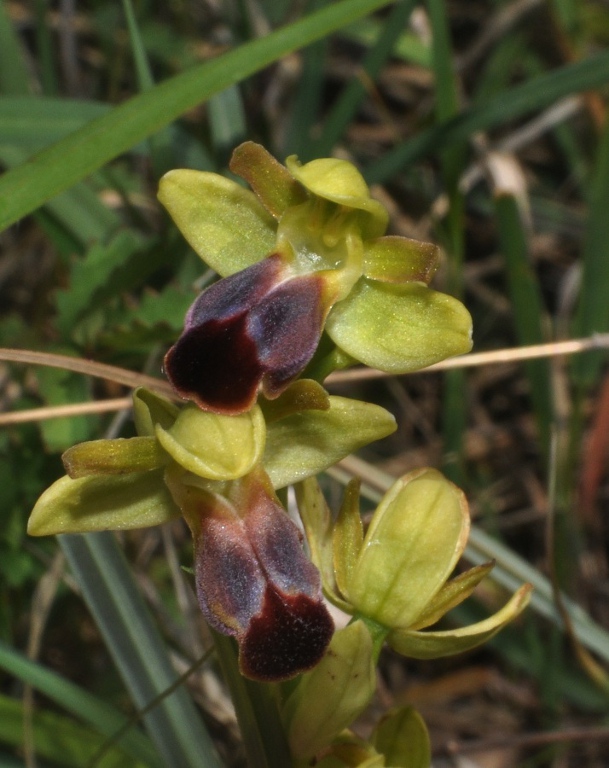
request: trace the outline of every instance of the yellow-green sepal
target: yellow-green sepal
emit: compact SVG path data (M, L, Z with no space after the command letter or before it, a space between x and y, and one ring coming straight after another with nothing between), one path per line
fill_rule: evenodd
M273 250L275 243L276 224L273 218L264 208L253 193L233 181L213 173L184 169L170 171L160 179L158 198L165 207L186 239L195 251L210 267L223 276L235 273L261 260Z
M301 759L314 755L326 746L365 709L374 692L376 680L375 667L372 655L372 640L364 622L357 621L342 629L335 632L327 652L318 665L303 675L283 707L282 715L288 740L293 756Z
M243 414L232 416L216 414L204 411L193 405L183 407L170 429L164 429L160 424L156 424L156 435L160 444L181 467L203 478L213 480L230 480L242 477L252 470L259 462L264 451L266 428L264 418L258 405Z
M463 551L469 531L469 516L467 504L462 491L443 477L436 469L423 469L408 474L395 483L381 501L373 516L345 596L361 614L390 629L412 626L450 575Z
M518 589L502 609L487 619L465 627L447 631L414 631L398 629L389 633L386 640L396 652L405 656L420 659L431 659L458 654L472 649L486 642L522 612L529 602L532 589L531 585L525 584Z
M371 742L375 749L384 756L384 765L396 768L428 768L431 764L431 747L429 735L424 721L420 714L412 707L406 706L389 712L380 720L371 737Z
M293 414L268 425L266 446L263 462L266 470L275 488L283 487L322 471L356 450L395 431L395 419L388 411L376 405L331 395L329 410L310 410Z
M364 278L360 280L347 297L333 307L326 322L326 331L333 341L348 354L369 366L393 373L406 373L424 368L448 357L465 353L471 350L472 319L463 304L449 295L437 292L419 283L409 283L402 285L372 281Z
M108 530L120 530L146 527L161 524L180 516L180 512L163 481L163 469L124 475L92 475L76 479L64 476L47 489L38 500L28 520L28 534L36 536Z

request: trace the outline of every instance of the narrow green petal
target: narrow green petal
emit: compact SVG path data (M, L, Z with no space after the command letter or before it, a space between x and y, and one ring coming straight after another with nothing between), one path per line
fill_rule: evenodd
M360 516L359 495L360 484L358 480L353 480L346 486L342 505L333 529L333 557L336 582L340 591L345 594L363 542L364 536L363 524Z
M463 493L433 468L413 472L397 481L383 498L373 516L346 596L359 612L388 628L408 628L419 616L450 575L463 551L469 531L469 512Z
M73 479L90 475L112 474L117 475L148 471L164 466L169 458L158 443L156 438L144 436L125 439L121 438L109 440L98 440L81 443L74 446L64 452L62 459L67 473Z
M326 597L335 605L346 612L350 612L350 606L339 596L335 580L333 558L332 529L332 520L330 511L315 477L309 477L296 485L295 490L299 513L302 521L309 549L311 560L320 572L323 591Z
M435 623L450 610L461 603L470 596L475 588L492 569L495 563L489 562L472 568L446 583L430 602L423 613L418 618L416 622L410 629L417 630L430 626Z
M212 268L222 276L233 274L259 261L271 252L275 245L276 224L252 192L225 178L212 173L184 169L169 171L160 181L158 197L167 210L186 239L200 257Z
M330 396L330 409L323 411L307 411L292 415L268 425L267 440L263 463L276 489L291 484L322 471L363 446L388 435L395 431L395 419L389 412L378 406L341 397Z
M267 423L281 419L293 414L308 410L328 410L330 406L329 395L322 385L311 379L298 379L290 384L279 397L271 400L261 397L259 401Z
M286 702L282 713L291 750L295 758L311 757L326 746L360 714L369 702L375 690L376 680L371 637L363 622L357 621L345 628L336 632L324 657L314 669L304 674Z
M141 387L135 390L132 395L134 420L138 434L142 436L155 436L155 424L159 424L165 429L169 429L176 419L179 413L179 407L168 399L145 388Z
M439 247L432 243L423 242L404 237L392 236L387 236L364 242L364 275L369 278L383 282L400 283L416 281L428 284L436 271L439 253Z
M180 466L200 477L212 480L229 480L243 477L258 463L264 450L265 434L265 423L260 408L256 406L248 412L233 416L215 414L201 410L195 406L185 406L174 423L167 431L158 423L156 429L157 438L163 447Z
M282 165L261 145L249 141L243 143L234 150L230 163L231 171L247 181L265 208L275 219L279 219L288 208L306 201L307 197L306 193L289 172L286 167Z
M532 588L530 584L525 584L517 591L503 608L492 616L485 620L463 628L453 630L434 632L424 632L401 630L395 630L388 635L387 641L394 650L405 656L420 659L430 659L457 654L470 650L487 641L521 613L529 602Z
M407 706L387 713L381 720L375 729L371 740L373 745L385 758L385 765L397 768L428 768L431 764L431 747L429 735L423 718L413 707Z
M434 291L419 283L411 283L401 286L362 279L347 298L334 306L326 322L326 330L334 342L344 351L366 365L393 373L404 373L421 369L448 357L465 353L471 349L471 317L461 302L448 295Z
M162 469L152 471L120 476L89 476L77 479L62 477L43 493L35 505L28 522L28 533L35 536L107 530L116 530L146 527L161 524L181 515L164 483Z

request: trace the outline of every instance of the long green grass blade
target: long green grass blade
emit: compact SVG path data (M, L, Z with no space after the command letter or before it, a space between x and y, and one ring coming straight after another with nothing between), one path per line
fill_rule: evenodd
M0 5L0 92L5 94L20 95L26 94L30 91L27 71L24 60L19 39L11 22L8 15L7 3L2 1Z
M322 37L359 18L387 4L390 0L341 0L314 14L208 62L180 74L131 99L52 146L42 151L27 163L6 173L0 180L0 231L5 228L111 160L170 123L187 110L205 101L213 95L253 74L279 58Z
M136 706L141 709L171 685L177 677L171 666L163 641L137 588L122 552L112 534L104 532L97 534L76 535L58 537L60 544L83 591L83 595ZM185 688L179 688L143 717L149 734L163 758L165 765L187 768L219 768L220 764L212 743Z
M113 707L49 669L28 659L14 649L0 641L0 667L16 678L32 686L38 691L76 717L90 725L100 734L110 737L126 724L127 718ZM117 744L134 759L150 766L161 766L158 755L148 737L134 727L124 735Z
M371 163L364 173L368 183L383 183L401 169L410 165L425 156L451 144L466 139L476 131L488 130L496 126L540 109L567 95L603 86L609 81L609 52L605 51L536 77L531 80L507 90L487 102L462 111L459 115L436 125L390 151L377 162Z

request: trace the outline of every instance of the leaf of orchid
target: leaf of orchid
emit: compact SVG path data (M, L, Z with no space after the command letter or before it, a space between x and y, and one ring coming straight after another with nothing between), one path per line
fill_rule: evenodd
M397 768L428 768L431 764L431 748L429 735L423 718L413 707L407 706L393 711L384 716L376 727L371 740L373 745L385 758L385 764Z
M264 458L264 466L272 481L275 488L280 488L320 472L365 445L393 433L396 427L394 417L386 410L378 406L337 396L330 396L330 410L324 411L307 411L292 415L268 425L267 440Z
M392 631L387 638L389 645L397 652L408 657L420 659L430 659L457 654L470 650L487 641L521 613L529 602L532 588L530 584L525 584L517 591L503 608L492 616L485 620L463 628L452 630L433 632L426 631L422 632L405 630L401 629Z
M381 203L371 198L368 187L358 169L350 162L335 158L321 158L301 165L296 156L291 156L286 159L286 165L291 174L313 195L332 202L347 209L353 209L360 212L361 234L364 239L375 238L383 235L387 227L389 217L387 211Z
M279 397L272 400L261 397L259 400L267 425L272 422L306 410L328 410L330 406L329 395L322 385L311 379L298 379L290 384Z
M34 536L107 530L119 530L146 527L160 524L180 516L179 510L173 501L164 483L162 469L120 476L89 476L77 479L64 476L48 488L37 501L28 521L28 533Z
M282 714L288 739L293 756L298 759L312 756L325 747L362 712L369 702L374 692L376 681L370 634L362 621L357 621L335 633L326 654L316 667L303 675L298 684L285 703Z
M438 621L450 610L461 603L471 595L475 588L494 567L494 561L471 568L446 583L430 602L424 611L409 629L418 630L433 625Z
M213 480L227 480L239 478L247 474L260 460L264 447L266 427L261 410L256 406L245 413L234 416L219 415L203 411L195 406L185 406L174 423L167 431L160 424L156 424L156 435L162 446L179 465L198 476Z
M332 523L331 514L322 492L315 477L309 477L296 485L295 490L299 513L305 532L311 560L320 572L323 591L326 596L331 602L342 610L349 612L350 606L338 595L335 582L332 542Z
M196 252L208 265L223 277L240 271L264 258L274 248L276 227L274 220L258 201L254 194L233 181L212 173L184 169L169 171L160 181L158 197L186 239Z
M345 488L343 500L339 513L333 528L333 555L335 578L339 589L343 594L347 594L349 581L363 542L364 536L363 526L360 514L359 497L360 484L358 480L352 480Z
M345 597L362 613L387 628L408 627L416 621L434 595L438 592L454 568L465 547L469 530L468 508L463 493L434 469L422 469L408 474L397 481L383 498L373 516Z
M229 166L231 171L246 180L264 207L276 219L280 219L287 208L306 201L307 197L306 193L289 172L286 167L281 164L261 145L249 141L243 143L234 150Z
M133 391L133 415L138 434L145 436L155 436L155 424L159 424L165 429L169 429L176 419L179 413L179 408L168 399L145 388L141 387Z
M96 440L78 444L65 451L62 458L67 474L73 479L90 475L110 474L119 475L146 471L158 468L166 464L168 457L154 437L140 437Z
M401 286L362 279L347 298L334 306L326 322L326 331L335 343L351 356L369 366L393 373L404 373L421 369L448 357L465 353L471 349L471 317L463 305L452 297L432 290L418 283L410 283Z
M435 244L397 236L387 236L364 242L364 275L369 278L383 282L400 283L416 281L428 284L437 268L439 249Z

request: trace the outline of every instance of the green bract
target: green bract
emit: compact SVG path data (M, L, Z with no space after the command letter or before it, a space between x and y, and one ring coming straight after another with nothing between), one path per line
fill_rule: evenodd
M349 486L335 525L314 480L305 481L298 493L299 506L314 560L320 571L326 596L340 608L370 621L378 637L383 638L398 652L419 658L430 658L461 652L484 642L520 613L529 600L530 585L521 587L503 609L487 620L466 628L436 632L421 630L438 621L445 613L468 597L493 565L480 566L448 580L464 550L469 530L468 508L463 493L434 469L423 469L410 473L396 482L381 501L365 534L360 519L356 485Z

